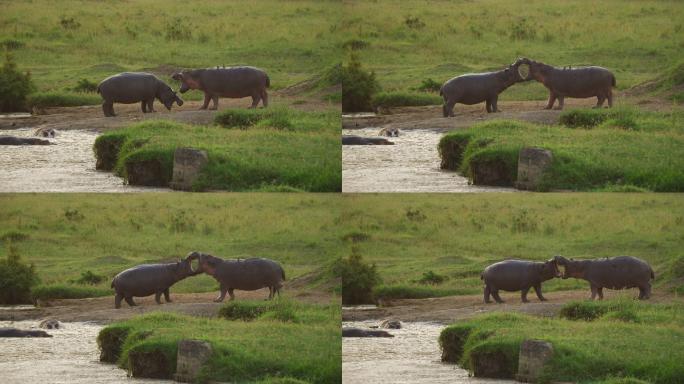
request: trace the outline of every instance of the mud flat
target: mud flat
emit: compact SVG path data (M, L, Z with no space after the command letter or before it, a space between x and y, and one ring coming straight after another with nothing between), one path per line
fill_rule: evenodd
M128 378L126 371L112 364L99 363L99 352L96 341L96 337L102 326L97 324L85 322L69 322L63 324L63 328L47 330L53 337L49 338L0 338L0 372L2 372L2 382L6 384L23 383L85 384L132 383L144 383L148 384L165 383L172 383L172 381ZM38 321L21 321L15 322L1 321L0 327L12 327L22 329L38 329Z
M489 380L470 377L467 371L453 364L445 364L440 361L441 353L438 342L438 336L444 326L438 323L424 322L406 322L401 329L386 330L395 336L391 338L343 338L343 363L342 367L343 383L348 384L376 384L395 383L399 384L420 383L431 383L435 384L460 383L482 384L487 383L513 383L513 381ZM366 328L377 325L379 321L356 321L354 322L344 322L343 326L351 327Z
M387 137L395 145L344 145L342 152L342 163L343 192L511 192L516 190L510 188L484 187L469 185L468 179L455 172L441 170L437 146L442 135L445 131L441 129L412 129L402 131L399 137ZM343 135L354 135L366 137L376 137L381 128L343 129Z
M154 188L129 186L123 183L123 179L108 172L95 171L96 160L92 148L98 132L91 130L67 130L57 132L57 137L48 139L53 145L0 146L0 162L2 166L0 170L0 192L122 192L169 191L165 188ZM20 137L33 137L34 128L19 128L0 131L4 135Z

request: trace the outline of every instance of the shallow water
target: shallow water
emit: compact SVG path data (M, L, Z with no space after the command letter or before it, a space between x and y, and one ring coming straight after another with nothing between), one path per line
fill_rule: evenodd
M405 322L402 329L387 331L395 336L391 338L342 338L343 362L342 366L343 384L402 384L417 383L444 384L463 383L478 384L493 383L502 384L515 382L508 381L472 378L468 376L468 372L452 364L445 364L440 361L441 354L437 339L444 326L439 324L423 322ZM343 322L343 326L363 328L368 328L373 325L378 325L380 321L364 321L360 322Z
M98 133L94 131L80 130L66 130L57 132L57 137L48 139L57 145L48 145L0 146L0 192L130 192L153 191L168 191L168 189L131 186L125 185L122 178L116 176L110 172L104 172L95 170L96 159L92 148ZM0 135L4 135L20 137L33 137L34 128L21 128L9 130L0 130Z
M63 324L63 328L54 330L44 330L54 336L50 338L0 338L0 376L2 384L26 383L57 384L66 383L82 384L91 383L95 384L136 383L154 384L159 383L172 383L172 381L128 378L126 371L113 364L99 363L99 352L96 342L96 337L102 326L89 323L75 322ZM0 327L11 327L23 329L38 329L39 322L31 321L8 322L2 321Z
M492 192L515 191L511 188L487 187L468 185L468 179L459 175L455 172L441 170L437 145L444 132L436 130L416 129L402 131L399 137L388 138L395 145L344 145L342 151L343 192ZM380 128L365 128L361 129L343 130L343 134L371 137L377 137Z

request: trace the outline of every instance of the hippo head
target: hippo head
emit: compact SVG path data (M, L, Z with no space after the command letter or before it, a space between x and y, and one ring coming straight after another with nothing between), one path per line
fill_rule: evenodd
M515 83L529 80L529 74L527 70L527 64L518 59L518 60L510 65L504 69L498 72L498 75L504 84L511 85Z
M220 263L221 259L220 259L209 254L198 252L191 252L188 257L192 256L198 260L198 266L196 270L199 273L205 273L213 276L217 265Z
M549 280L557 277L561 277L561 274L558 268L558 264L555 258L547 261L540 265L540 276L543 281Z
M558 265L562 266L564 269L562 276L563 279L571 278L581 278L584 276L584 272L585 266L583 262L572 259L568 259L559 255L554 257L554 259Z
M517 62L521 63L521 65L528 65L528 76L527 80L533 79L542 82L544 78L548 75L548 73L552 67L549 66L541 62L534 61L527 58L519 58Z
M196 252L192 252L187 255L185 259L179 259L175 266L175 270L177 277L182 278L196 275L202 273L199 266L194 269L192 265L193 261L198 259L198 256Z
M183 100L169 87L165 87L160 93L158 97L159 99L169 111L170 110L174 102L178 104L178 106L183 106Z
M172 75L172 79L176 80L181 82L181 86L179 90L180 93L184 93L191 89L200 89L202 88L198 79L193 71L182 71Z

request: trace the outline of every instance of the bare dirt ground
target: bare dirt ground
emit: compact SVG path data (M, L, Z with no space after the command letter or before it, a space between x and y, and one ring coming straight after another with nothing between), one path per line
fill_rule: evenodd
M218 293L214 292L200 293L175 293L171 291L172 303L164 303L163 296L161 305L156 304L153 296L133 299L138 306L130 307L123 301L120 309L114 309L114 295L105 297L78 299L66 299L52 300L39 307L20 306L15 308L7 307L0 310L0 321L17 321L53 318L63 322L93 322L105 324L128 319L135 316L153 312L170 312L203 317L212 317L217 315L218 311L228 300L227 298L222 304L213 302ZM329 304L336 299L324 290L307 289L288 289L287 284L282 291L284 296L308 303ZM268 288L255 291L235 291L236 300L265 300L268 296Z
M354 321L377 320L391 318L406 322L434 322L448 324L482 314L493 312L517 312L546 317L557 316L560 310L568 301L585 300L590 297L590 290L581 290L550 292L544 294L547 302L540 302L532 293L528 295L529 303L521 303L519 293L501 293L504 304L484 304L482 295L470 295L423 299L409 299L393 300L375 308L364 308L344 307L342 315L343 321ZM654 291L649 302L661 302L684 301L682 298L678 298L666 293ZM605 299L620 297L636 297L636 290L616 291L604 290Z
M7 117L0 119L0 129L14 129L22 127L43 128L51 128L57 130L69 130L73 129L90 130L102 132L118 128L133 123L147 120L164 119L193 124L211 124L217 110L199 110L203 103L202 101L186 101L180 108L175 104L170 112L158 101L155 101L155 113L142 114L139 103L133 104L115 104L114 109L117 116L113 117L104 117L101 106L99 105L75 107L64 107L48 108L32 116L19 118ZM288 89L269 93L269 98L272 103L284 104L295 109L306 111L319 111L331 108L330 104L322 99L319 95L306 95L294 93ZM219 102L218 111L239 108L246 108L252 103L250 98L235 99L221 98Z

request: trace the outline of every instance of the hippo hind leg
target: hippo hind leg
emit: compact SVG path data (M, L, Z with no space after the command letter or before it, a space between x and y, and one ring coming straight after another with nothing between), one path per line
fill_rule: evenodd
M491 293L497 303L504 303L504 302L500 297L498 291L498 289L493 289L492 288Z
M612 89L609 89L606 95L608 103L608 108L612 108L613 104L613 100Z
M203 104L200 108L202 110L206 110L208 107L210 99L211 101L211 96L207 93L205 91L204 95L204 99Z
M252 103L249 109L255 109L258 105L261 100L261 95L259 94L254 94L250 97L252 97Z
M558 106L555 108L553 109L559 110L563 110L564 106L564 96L557 96L558 100Z
M158 304L162 304L160 298L162 293L163 292L159 291L155 293L155 302Z
M229 300L232 301L235 299L234 292L233 294L234 289L233 288L229 288L228 290L229 298L230 296Z
M115 308L118 309L121 307L121 302L124 296L118 293L115 296Z
M147 108L148 112L155 112L154 107L153 109L154 99L151 99L147 101Z
M597 104L592 108L597 109L602 108L604 102L606 98L603 94L597 96Z
M148 112L147 109L147 102L143 100L141 103L141 109L143 113L147 113Z
M113 102L109 102L105 100L102 104L102 108L103 112L106 117L110 117L115 116L113 109Z
M124 297L124 298L126 302L127 302L129 306L136 306L137 304L133 301L133 297L131 296L128 296Z
M261 91L261 94L262 104L264 108L268 107L268 95L266 90L265 89Z
M170 295L169 288L166 288L163 293L164 295L165 300L167 303L172 302Z
M453 101L449 100L450 101L447 101L443 108L445 116L446 117L452 117L454 116L454 112L453 110L456 103L457 102Z
M491 296L491 288L488 286L490 285L485 285L484 292L484 303L491 303L490 294Z

